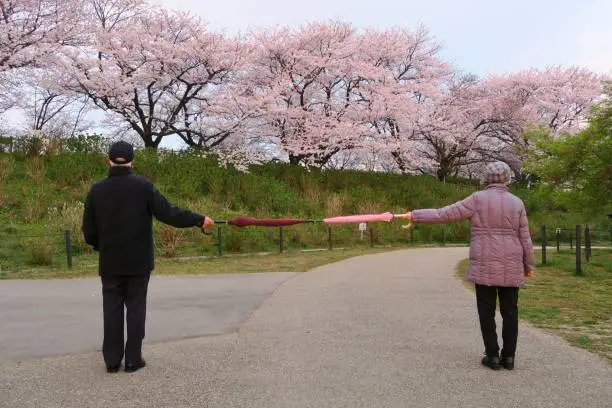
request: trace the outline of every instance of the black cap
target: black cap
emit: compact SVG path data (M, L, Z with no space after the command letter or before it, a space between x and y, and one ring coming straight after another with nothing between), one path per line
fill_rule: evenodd
M123 141L119 141L112 144L109 150L109 158L113 163L120 164L124 164L133 161L134 157L134 151L133 147L130 143Z

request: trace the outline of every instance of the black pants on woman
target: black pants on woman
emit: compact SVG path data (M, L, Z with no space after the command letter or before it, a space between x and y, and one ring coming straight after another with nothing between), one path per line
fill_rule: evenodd
M519 288L515 287L502 287L475 285L476 291L477 306L486 355L490 357L500 356L496 327L495 316L497 299L499 296L500 310L503 321L502 332L503 344L503 348L501 352L501 357L514 357L516 349L518 332L518 296Z

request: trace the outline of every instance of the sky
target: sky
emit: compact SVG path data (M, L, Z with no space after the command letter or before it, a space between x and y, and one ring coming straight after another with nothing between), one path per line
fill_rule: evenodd
M250 27L289 25L296 27L311 21L337 19L351 23L357 27L372 27L379 28L397 26L413 29L422 23L443 47L442 56L461 70L481 76L493 73L511 72L532 67L540 68L552 65L580 65L605 74L612 74L612 29L611 24L612 0L424 0L311 0L295 2L280 0L151 0L168 8L190 11L200 16L212 29L232 34L244 31Z

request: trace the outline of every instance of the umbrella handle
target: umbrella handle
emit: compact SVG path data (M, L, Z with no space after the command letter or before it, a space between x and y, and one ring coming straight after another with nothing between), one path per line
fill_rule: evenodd
M205 235L212 235L213 233L213 232L208 230L204 228L200 228L201 232ZM217 224L227 224L227 221L225 220L215 220L214 223Z
M394 220L395 218L402 219L406 219L408 220L408 224L402 226L403 229L408 229L412 228L413 224L413 223L410 211L406 213L400 214L394 214L393 216Z

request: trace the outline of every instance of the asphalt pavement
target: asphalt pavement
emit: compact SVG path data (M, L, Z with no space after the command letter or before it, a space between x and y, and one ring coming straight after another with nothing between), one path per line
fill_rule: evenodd
M196 318L202 328L207 319L222 321L226 318L189 310L200 296L181 297L182 289L197 286L208 288L211 297L218 293L209 277L176 280L172 296L162 284L149 303L159 311L147 330L157 330L162 342L150 341L143 350L148 366L135 373L106 374L99 352L74 350L67 355L7 360L0 364L0 407L260 407L264 408L315 407L421 407L438 408L459 407L608 408L612 406L612 364L521 321L515 371L492 371L480 365L483 349L473 294L452 276L457 262L467 256L467 248L430 248L398 251L354 258L280 279L275 285L265 285L264 295L248 295L249 291L235 290L224 302L226 309L246 296L257 297L250 311L242 313L224 328L221 322L205 337L171 340L170 330L183 336ZM93 313L78 300L60 300L49 287L46 304L64 302L73 306L71 335L75 335L78 320L84 325L83 336L99 336L90 320ZM17 342L26 333L40 333L25 322L18 326ZM21 304L17 282L12 291L13 305ZM10 303L3 302L1 307L10 309ZM34 308L26 312L35 317Z

